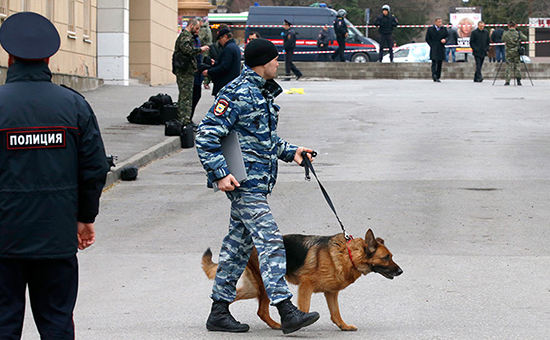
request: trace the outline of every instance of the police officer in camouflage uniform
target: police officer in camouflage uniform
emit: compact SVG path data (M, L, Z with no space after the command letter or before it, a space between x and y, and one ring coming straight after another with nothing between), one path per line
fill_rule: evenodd
M209 46L203 46L199 48L195 48L195 42L193 37L197 34L200 28L200 23L195 19L190 19L185 29L181 32L176 41L175 46L175 53L180 53L185 56L188 63L188 66L184 69L177 69L175 71L179 93L178 102L178 118L182 123L185 126L192 124L191 118L194 77L197 70L197 63L196 56L199 54L209 50Z
M509 30L505 32L502 36L502 40L505 44L506 67L505 80L505 84L506 86L510 85L511 73L513 72L517 80L517 85L521 86L520 58L519 51L520 45L520 41L527 41L528 39L524 34L516 30L517 24L513 21L509 21L508 26Z
M240 75L220 91L215 102L200 125L196 138L196 143L199 157L206 171L209 182L217 182L218 188L225 192L231 203L231 216L228 234L225 238L219 256L219 263L211 297L213 301L211 312L207 321L207 329L211 331L246 332L250 326L237 322L231 315L227 306L236 298L236 284L244 270L254 246L258 249L261 274L268 296L281 315L281 326L285 335L318 321L319 313L305 313L298 310L290 300L292 295L285 280L286 268L286 256L282 236L273 218L267 200L276 182L278 160L302 162L301 151L314 152L309 149L290 144L277 135L278 106L273 103L275 96L281 92L280 86L274 81L278 65L278 52L273 43L264 39L255 39L248 44L245 51L245 65ZM239 183L229 171L221 150L221 139L234 131L238 133L248 178Z

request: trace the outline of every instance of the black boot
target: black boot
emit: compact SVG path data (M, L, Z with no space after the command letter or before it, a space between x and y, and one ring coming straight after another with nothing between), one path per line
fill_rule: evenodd
M249 330L249 326L241 323L235 320L229 311L229 303L218 301L214 301L212 305L211 312L209 316L207 321L206 326L209 331L234 332L246 332Z
M276 306L278 310L281 317L281 328L284 334L292 333L304 327L311 325L319 319L319 314L316 312L307 313L300 311L297 307L293 305L289 298L277 304Z
M517 84L518 86L522 86L521 79L519 78L517 78Z

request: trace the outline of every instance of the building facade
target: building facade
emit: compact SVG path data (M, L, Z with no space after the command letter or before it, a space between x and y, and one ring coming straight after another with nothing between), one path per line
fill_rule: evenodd
M0 25L9 15L23 11L37 12L51 20L59 32L61 39L60 49L50 60L50 67L52 72L87 77L97 77L97 53L96 44L97 0L0 0ZM8 54L0 48L0 66L6 67L8 62Z

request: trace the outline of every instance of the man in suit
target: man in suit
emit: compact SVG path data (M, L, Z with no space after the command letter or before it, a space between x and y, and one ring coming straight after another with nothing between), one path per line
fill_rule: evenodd
M445 58L445 44L448 38L448 32L446 28L442 26L442 19L438 17L435 20L434 25L428 28L425 40L429 44L430 48L430 58L432 61L432 65L431 69L432 73L432 78L434 82L440 82L442 63Z
M476 65L476 69L474 77L474 82L482 82L483 78L481 72L482 66L486 55L490 45L490 41L489 32L485 29L485 25L483 21L478 21L478 28L473 31L470 38L470 47L472 48L475 59Z

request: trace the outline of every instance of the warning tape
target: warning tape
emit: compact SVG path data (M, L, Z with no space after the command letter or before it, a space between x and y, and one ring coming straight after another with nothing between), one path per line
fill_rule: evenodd
M282 28L284 25L228 25L228 27L239 28L248 28L246 27L255 28ZM397 28L425 28L432 27L434 24L426 24L422 25L398 25ZM528 27L543 28L550 27L550 24L517 24L517 26L524 27ZM291 27L298 28L321 28L325 25L294 25ZM354 27L359 28L376 28L379 26L371 25L354 25ZM508 25L506 24L487 24L484 26L493 27L503 27ZM476 26L474 25L455 25L457 26L449 25L442 25L447 27Z
M294 54L326 54L330 53L330 54L334 53L334 50L329 50L327 51L300 51L292 53ZM377 51L373 48L371 49L361 49L349 50L345 50L344 53L370 52ZM539 41L530 41L522 42L522 44L533 44L550 43L550 40L541 40ZM470 46L458 45L445 45L446 48L470 48ZM492 43L489 45L494 46L501 45L505 45L505 43ZM384 48L383 51L389 51L389 48ZM409 49L414 47L404 47L403 49ZM283 51L278 53L281 54L287 54Z

